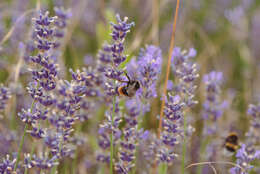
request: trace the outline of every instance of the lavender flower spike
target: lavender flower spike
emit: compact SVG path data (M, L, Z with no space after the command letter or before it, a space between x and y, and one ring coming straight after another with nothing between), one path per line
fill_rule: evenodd
M220 117L223 115L223 111L227 106L227 102L225 101L221 101L220 96L221 92L221 88L220 88L223 81L223 77L222 72L217 72L213 71L208 74L204 75L203 80L203 81L205 85L205 101L203 105L203 111L202 115L205 120L213 121L214 122ZM205 130L206 135L208 133L210 133L211 134L216 132L217 128L216 129L216 124L210 124L212 125L206 124L208 125Z
M152 45L150 45L145 48L147 49L142 49L138 58L138 59L137 63L138 67L136 71L139 72L138 76L143 87L143 92L142 90L143 96L147 99L148 99L152 97L156 97L157 96L156 87L156 83L158 78L161 71L162 59L162 54L160 48Z
M4 87L1 83L0 86L0 111L3 111L5 109L7 102L11 96L11 94L10 90L6 87Z
M199 77L197 65L196 63L193 63L192 58L196 56L196 51L194 48L190 48L189 51L183 50L182 52L181 48L177 47L173 51L172 55L173 61L172 59L173 65L172 63L173 68L173 72L176 77L175 92L182 97L184 101L187 106L190 107L197 103L197 101L193 99L195 95L195 91L197 87L194 83L197 78Z
M253 160L258 159L260 159L260 150L255 151L255 150L250 148L244 144L243 143L241 147L238 151L236 155L237 160L237 164L242 167L245 171L242 171L242 169L237 167L234 167L230 169L230 173L233 174L249 174L249 173L254 167L254 166L250 164Z
M251 116L250 126L249 130L246 134L248 140L248 144L254 145L260 142L260 133L259 135L260 129L260 103L257 105L250 104L249 107L248 111L247 111L249 116Z
M127 33L130 32L130 29L133 25L134 27L134 22L128 23L127 22L128 18L126 16L122 21L119 15L118 13L116 16L117 24L111 23L111 24L113 28L112 37L114 41L110 48L112 52L113 61L116 66L117 66L126 60L126 58L123 54L124 48L123 43L125 39Z
M185 105L181 100L180 96L176 95L176 96L169 95L168 100L165 105L165 109L164 110L165 116L162 121L163 131L161 134L160 138L161 142L161 146L158 151L157 158L158 156L158 161L163 163L164 162L171 164L177 155L174 151L174 146L179 143L178 138L179 138L181 133L180 129L181 125L181 120L183 116L183 108Z

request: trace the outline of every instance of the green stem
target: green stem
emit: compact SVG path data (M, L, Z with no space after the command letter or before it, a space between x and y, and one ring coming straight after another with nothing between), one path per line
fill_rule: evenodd
M167 171L168 167L167 163L161 163L159 166L158 171L159 169L159 174L167 174Z
M78 147L75 151L75 158L73 159L72 170L73 174L76 174L77 170L77 166L76 168L77 163L78 149ZM79 124L76 129L76 131L77 133L81 131L82 125L83 124Z
M164 168L164 174L167 174L168 165L166 164Z
M17 160L15 164L14 171L16 170L20 159L20 154L22 150L24 142L24 137L25 139L26 132L28 128L28 124L25 124L24 130L22 138L20 142L17 156ZM36 99L34 99L31 105L30 112L31 114L32 112L32 111L34 107L36 101L34 100Z
M138 157L138 147L140 146L137 146L135 150L135 158L133 163L135 164L133 168L131 173L134 174L136 173L136 164ZM137 130L141 130L140 129L142 125L142 120L143 122L142 118L141 111L139 115L137 118L138 119Z
M14 130L15 130L17 126L16 125L16 96L14 96L13 103L13 107L12 112L11 116L12 114L11 123L11 129Z
M113 108L111 121L112 123L111 122L112 126L112 130L110 136L110 174L113 174L113 156L114 152L113 141L113 134L114 118L115 110L116 96L114 96L113 101Z
M186 150L186 131L187 127L186 129L187 125L186 126L187 122L186 124L186 117L184 113L183 117L184 115L183 119L183 123L184 133L183 138L182 153L182 158L181 169L181 173L184 174L185 172L185 164Z

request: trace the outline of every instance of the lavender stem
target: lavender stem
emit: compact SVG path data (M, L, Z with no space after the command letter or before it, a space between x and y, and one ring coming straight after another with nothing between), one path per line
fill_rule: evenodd
M114 151L113 144L113 133L114 119L115 109L116 105L115 107L116 100L116 96L114 96L113 99L113 108L111 122L112 120L112 130L110 136L110 174L113 174L113 155Z
M22 150L24 142L25 135L28 128L28 124L25 124L23 135L20 143L19 146L17 157L17 160L15 164L14 170L16 170L20 159L20 154ZM36 99L34 99L31 105L30 112L31 114L32 112L32 111L34 107L36 101L34 100Z
M183 127L184 131L183 138L182 153L182 158L181 173L184 174L185 172L185 164L186 150L186 131L187 127L186 118L185 114L183 114Z

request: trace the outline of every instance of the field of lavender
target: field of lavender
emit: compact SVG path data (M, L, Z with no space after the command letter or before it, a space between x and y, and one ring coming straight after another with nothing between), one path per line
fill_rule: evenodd
M104 0L0 0L0 174L218 174L260 174L260 0Z

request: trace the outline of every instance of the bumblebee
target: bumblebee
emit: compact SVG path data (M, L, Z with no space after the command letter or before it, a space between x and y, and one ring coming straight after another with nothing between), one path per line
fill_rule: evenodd
M131 80L127 73L125 73L126 77L127 77L128 81L119 81L123 83L127 83L127 84L123 86L117 87L117 91L119 95L123 96L132 97L136 94L136 91L140 88L140 84L139 82L135 80Z
M233 153L234 152L239 148L238 141L238 137L236 133L235 132L231 132L225 139L225 141L224 146L226 150Z

